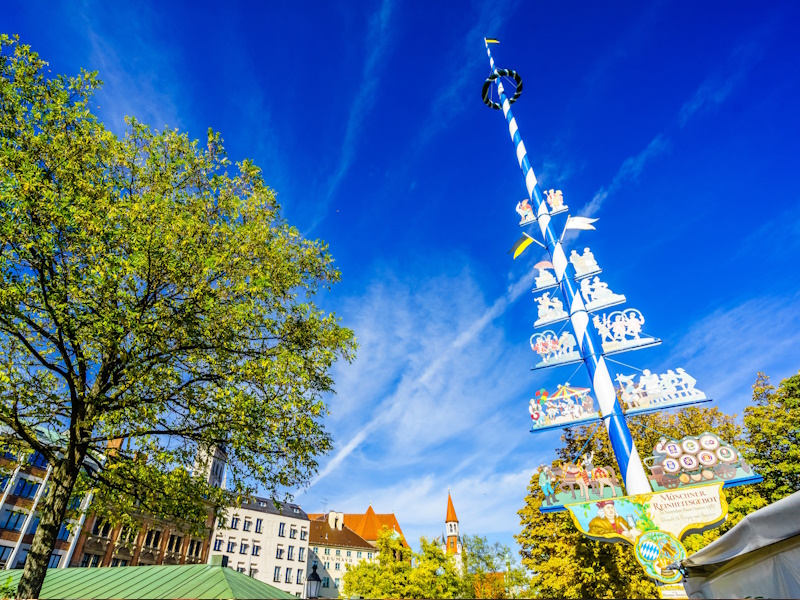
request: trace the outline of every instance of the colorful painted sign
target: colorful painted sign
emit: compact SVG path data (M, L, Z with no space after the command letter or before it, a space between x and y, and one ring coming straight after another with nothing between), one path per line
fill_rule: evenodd
M691 533L696 533L721 525L727 514L728 506L722 491L722 483L718 482L686 489L629 496L595 502L568 504L567 507L577 528L589 538L600 541L635 543L639 536L650 531L667 532L679 541Z
M593 311L613 306L625 302L627 298L623 295L614 293L609 289L608 285L600 280L597 275L592 278L587 277L581 280L580 286L581 292L585 302L585 307L587 311Z
M530 339L531 349L538 354L541 360L532 367L536 369L563 364L578 362L583 359L577 349L577 344L574 335L568 331L564 331L560 336L550 330L534 334Z
M594 466L593 461L594 453L590 452L576 462L564 462L552 468L541 464L537 470L539 486L543 494L543 500L540 508L541 512L551 512L564 510L565 505L577 502L591 502L618 497L622 497L623 493L617 474L612 467L602 466Z
M560 299L557 294L553 294L551 298L551 292L544 292L536 301L538 305L538 319L534 322L534 327L544 326L568 319L570 315L563 309L563 303Z
M605 353L610 354L642 347L660 344L662 340L642 335L642 329L645 319L639 310L630 308L620 311L616 311L609 314L595 315L592 321L601 339L602 346Z
M553 273L549 272L555 268L552 263L548 261L541 261L533 267L539 271L539 273L535 279L535 286L533 290L534 294L535 292L556 287L558 283Z
M572 250L569 259L576 271L576 279L580 279L594 275L599 274L601 271L593 254L587 246L581 255L576 250Z
M686 550L680 542L668 533L659 531L648 531L639 536L635 545L635 556L647 575L652 578L665 583L677 583L683 578L680 570L673 568L673 565L678 564L687 556Z
M519 223L520 226L524 226L536 222L537 219L532 206L531 206L528 198L526 198L517 203L515 210L519 214L521 219Z
M617 374L616 380L618 384L625 411L627 415L649 412L661 409L711 401L704 392L695 388L696 380L682 368L678 368L659 375L645 369L636 381L636 375L627 375Z
M564 204L563 195L561 190L551 189L545 192L546 201L549 206L549 213L551 216L563 213L568 210L568 206Z
M688 599L688 596L682 583L675 583L673 584L663 584L658 586L659 597L663 600L682 599Z
M595 402L590 394L591 388L571 387L569 383L558 386L557 391L551 395L544 389L537 391L534 398L530 400L529 410L533 423L532 432L584 423L599 419L600 415L595 406Z
M654 491L696 486L715 481L721 481L727 487L749 483L757 483L761 479L746 462L739 451L712 433L705 433L699 436L687 436L679 441L662 438L654 449L653 455L642 462L651 470L649 478Z

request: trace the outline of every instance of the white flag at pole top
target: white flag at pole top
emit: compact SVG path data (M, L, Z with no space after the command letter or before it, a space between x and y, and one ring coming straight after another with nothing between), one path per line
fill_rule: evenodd
M599 220L600 219L595 218L579 217L573 217L569 216L567 222L565 226L565 231L569 229L580 230L593 230L597 229L591 224Z

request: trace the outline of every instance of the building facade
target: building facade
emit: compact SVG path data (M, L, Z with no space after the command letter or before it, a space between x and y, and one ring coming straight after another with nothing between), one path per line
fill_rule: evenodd
M307 570L307 574L311 573L314 566L318 567L317 572L321 579L319 596L326 598L337 598L343 585L343 578L348 565L355 566L362 562L376 560L377 552L374 546L345 525L345 513L330 512L324 515L315 515L318 519L310 521L310 539L309 544L311 548Z
M213 510L209 507L205 528L200 535L191 535L170 521L140 515L136 526L113 526L91 515L84 522L68 567L91 567L152 565L201 564L208 560L211 534L214 526ZM208 452L200 452L193 468L194 475L202 475L209 485L224 488L227 456L224 449L215 448ZM114 440L109 445L109 452L113 452L120 447L122 440Z
M297 504L285 503L278 504L267 498L253 498L250 502L242 504L240 508L229 508L225 517L214 528L208 562L215 556L222 556L222 564L299 597L304 597L305 587L306 567L309 557L309 517Z
M22 569L39 522L37 507L48 484L51 468L44 456L38 453L30 454L22 460L14 453L6 452L0 455L0 489L3 493L0 497L0 569ZM69 565L75 551L77 538L67 526L74 523L66 520L59 530L54 550L49 560L49 568L63 568ZM88 496L83 498L73 498L69 508L85 510L92 498ZM74 526L79 530L85 515L82 511L81 522Z

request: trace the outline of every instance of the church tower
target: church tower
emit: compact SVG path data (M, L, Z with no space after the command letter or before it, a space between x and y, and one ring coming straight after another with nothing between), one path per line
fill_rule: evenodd
M198 476L202 476L210 486L226 489L226 472L227 454L224 447L218 446L209 450L199 449L196 458L194 466L193 473Z
M460 569L462 554L462 546L459 531L459 524L449 489L448 490L447 510L445 521L445 533L443 536L443 552L454 557L456 565Z

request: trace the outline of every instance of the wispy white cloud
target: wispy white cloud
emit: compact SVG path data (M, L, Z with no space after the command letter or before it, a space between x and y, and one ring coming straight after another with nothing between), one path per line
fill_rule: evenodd
M697 89L690 99L686 101L680 110L677 118L681 127L685 126L693 116L703 111L712 109L720 105L729 97L731 93L743 83L751 70L756 65L763 55L763 49L760 43L751 42L736 48L732 54L727 74L715 73L706 78Z
M684 366L699 381L698 386L731 411L740 411L750 396L750 390L758 371L763 371L776 379L792 375L798 371L797 349L800 345L800 294L789 297L757 297L736 305L719 308L694 323L687 331L667 341L675 350L665 363L669 362L672 369L676 365Z
M374 105L379 87L381 66L385 62L391 39L390 24L395 0L382 0L381 7L370 19L365 44L367 50L360 79L361 84L350 108L338 162L332 174L325 183L325 191L317 207L317 220L309 227L313 229L323 217L330 202L334 198L351 167L366 116Z
M150 25L158 17L145 7L137 6L135 11L128 10L117 17L126 21L127 32L123 43L117 35L111 35L89 14L97 7L87 6L76 15L89 43L90 51L87 68L99 71L99 77L105 84L95 97L98 102L99 112L108 127L118 132L124 131L124 116L134 116L140 121L160 129L166 125L173 127L183 127L184 123L180 116L175 99L179 94L172 62L174 58L164 40L151 40Z
M429 448L444 444L461 435L473 435L477 441L486 432L472 433L480 422L489 423L494 416L486 397L502 403L514 397L526 385L513 372L525 372L527 355L519 350L526 343L523 335L515 349L515 366L502 358L509 349L503 335L493 324L533 283L534 272L529 272L509 286L505 293L487 305L469 272L464 272L455 279L440 277L417 282L401 282L392 277L383 277L383 283L371 286L367 294L340 313L355 312L355 320L351 324L359 336L359 357L354 365L343 366L336 374L338 392L335 405L337 437L346 440L312 482L312 487L328 476L363 445L379 440L379 448L370 450L372 454L393 456L392 464L412 462ZM497 427L509 426L497 421Z
M625 159L614 176L610 184L599 189L585 208L581 211L581 215L588 216L593 216L599 211L603 203L609 196L617 191L624 185L637 180L647 163L657 156L661 154L669 147L668 142L662 134L657 134L642 151Z

